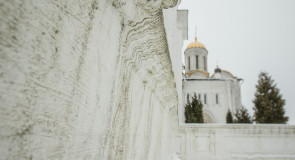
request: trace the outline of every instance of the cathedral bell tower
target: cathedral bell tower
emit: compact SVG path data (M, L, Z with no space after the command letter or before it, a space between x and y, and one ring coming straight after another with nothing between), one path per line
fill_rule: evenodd
M186 49L184 53L185 57L185 72L188 73L197 70L204 72L207 72L207 58L208 52L205 46L201 43L197 41L197 35L194 42L189 44Z

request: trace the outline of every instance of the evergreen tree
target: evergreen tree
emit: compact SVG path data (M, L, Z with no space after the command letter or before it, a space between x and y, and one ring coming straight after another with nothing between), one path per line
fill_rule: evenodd
M230 110L228 110L226 117L226 123L233 123L233 119L232 114Z
M251 116L249 114L247 109L243 107L241 109L237 110L235 114L235 118L234 123L252 123Z
M284 124L288 121L288 117L284 116L285 112L284 109L285 101L279 91L279 90L274 83L274 80L265 72L260 72L259 77L258 83L256 86L256 90L255 97L253 101L254 105L253 110L254 108L254 119L256 123L284 123Z
M185 123L204 123L203 116L203 106L201 102L197 99L196 95L194 95L193 99L192 97L192 102L187 104L186 103L185 112Z

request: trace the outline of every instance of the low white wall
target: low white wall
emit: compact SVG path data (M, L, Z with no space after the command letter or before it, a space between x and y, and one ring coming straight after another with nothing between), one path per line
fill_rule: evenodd
M261 160L295 160L295 125L271 125L261 124L257 125L245 124L228 124L224 125L210 124L181 124L179 127L179 133L177 137L177 144L175 145L180 154L182 159L189 160Z

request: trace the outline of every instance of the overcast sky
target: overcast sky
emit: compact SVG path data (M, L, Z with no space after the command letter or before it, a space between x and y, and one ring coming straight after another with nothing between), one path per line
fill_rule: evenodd
M189 26L188 31L189 40L184 42L184 50L186 46L194 40L195 30L195 25L197 25L197 31L198 41L204 44L208 51L208 72L213 73L218 59L219 68L229 71L236 76L244 79L242 86L242 103L253 115L253 105L252 100L254 99L255 87L258 79L258 75L261 71L265 71L269 73L277 84L283 97L286 101L285 110L289 120L288 124L295 124L295 44L295 0L182 0L179 9L189 9L189 15L188 20Z

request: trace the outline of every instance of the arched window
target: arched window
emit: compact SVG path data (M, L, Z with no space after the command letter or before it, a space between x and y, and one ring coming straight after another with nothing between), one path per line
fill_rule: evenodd
M198 98L201 102L201 94L198 94Z
M188 57L188 70L190 70L190 57Z
M207 97L205 93L204 96L204 104L207 104Z
M199 69L199 58L197 54L196 57L196 69Z
M187 103L189 103L189 94L187 94Z
M219 104L219 98L217 93L216 96L216 104Z
M203 57L204 61L204 70L207 71L207 65L206 56Z
M209 114L203 113L204 124L205 123L213 123L213 121L211 117L212 116L207 115Z

